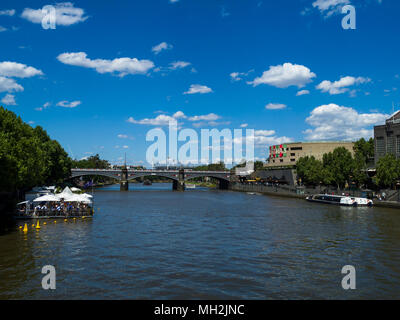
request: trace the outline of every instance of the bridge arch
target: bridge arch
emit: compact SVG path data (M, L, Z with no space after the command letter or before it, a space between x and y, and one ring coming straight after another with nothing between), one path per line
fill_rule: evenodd
M174 175L174 174L170 175L172 174L153 173L155 174L147 173L136 173L134 174L128 174L128 178L127 181L129 181L134 180L138 178L153 177L159 177L166 178L173 181L178 181L178 174Z
M73 172L70 178L70 179L77 178L85 176L101 176L115 179L116 180L121 180L121 176L119 174L115 174L104 172L89 172L85 173L85 172L80 173L76 172Z

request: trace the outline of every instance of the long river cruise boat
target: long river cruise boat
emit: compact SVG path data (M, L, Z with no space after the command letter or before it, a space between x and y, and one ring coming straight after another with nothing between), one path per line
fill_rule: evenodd
M347 196L331 195L323 194L319 194L315 195L309 196L306 199L307 201L312 202L322 203L329 204L344 206L349 206L356 207L361 206L372 207L373 205L373 201L369 199L365 198L362 198Z

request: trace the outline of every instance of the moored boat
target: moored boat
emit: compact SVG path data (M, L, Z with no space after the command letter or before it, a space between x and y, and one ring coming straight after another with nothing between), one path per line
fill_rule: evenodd
M338 205L343 206L351 206L355 207L360 206L365 206L372 207L373 205L373 201L369 199L365 198L354 197L346 196L331 195L323 194L318 194L316 195L309 196L305 199L310 202L314 202L321 203Z

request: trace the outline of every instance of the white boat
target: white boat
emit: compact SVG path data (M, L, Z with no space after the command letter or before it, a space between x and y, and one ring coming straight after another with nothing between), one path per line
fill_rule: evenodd
M365 198L352 197L348 196L329 195L325 194L319 194L315 195L309 196L306 199L307 201L314 202L330 204L345 206L351 206L355 207L360 206L365 206L372 207L373 205L373 201L369 199Z
M187 189L195 189L196 187L196 185L194 184L186 184L185 187Z

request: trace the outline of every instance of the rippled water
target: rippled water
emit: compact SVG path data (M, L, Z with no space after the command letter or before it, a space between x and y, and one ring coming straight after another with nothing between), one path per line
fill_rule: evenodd
M400 211L376 208L347 208L314 204L300 200L204 189L189 190L183 193L173 192L170 184L147 186L131 185L131 192L118 192L118 185L95 191L95 204L98 209L93 219L74 222L49 222L38 231L31 228L26 235L15 226L13 230L0 235L0 299L24 298L29 299L201 299L309 299L400 298ZM345 292L341 287L341 267L349 264L355 266L357 271L357 290ZM41 288L41 268L45 265L55 265L57 272L57 290L47 292Z

